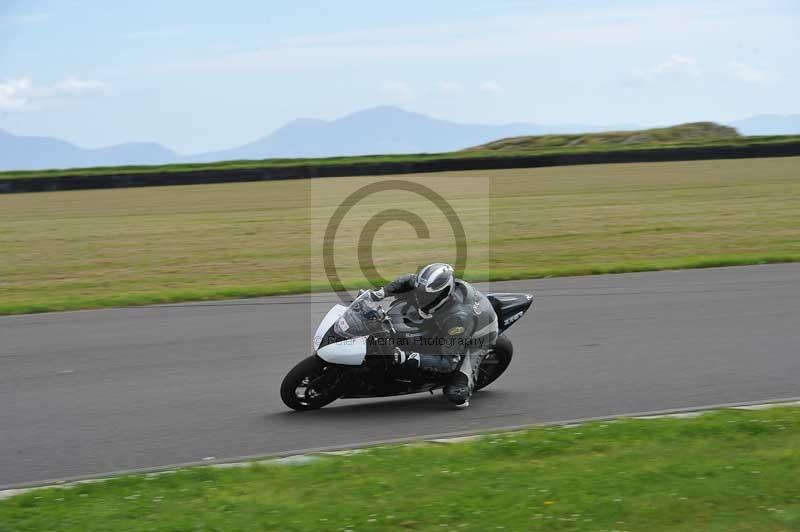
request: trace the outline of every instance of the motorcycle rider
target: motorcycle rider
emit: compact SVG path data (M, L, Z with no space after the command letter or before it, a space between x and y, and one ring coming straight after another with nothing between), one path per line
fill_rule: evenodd
M403 275L379 289L371 292L371 297L376 301L388 296L407 298L414 308L415 316L409 316L412 322L416 321L422 333L420 347L412 350L395 346L393 350L394 362L424 372L453 374L443 389L445 397L457 406L467 407L475 385L479 367L488 349L494 345L498 334L498 321L497 316L489 300L471 285L455 277L453 267L443 263L433 263L422 268L418 273Z

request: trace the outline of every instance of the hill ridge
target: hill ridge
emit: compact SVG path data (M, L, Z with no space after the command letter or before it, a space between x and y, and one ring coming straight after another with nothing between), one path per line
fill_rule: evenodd
M551 148L571 148L581 146L592 147L647 144L658 145L690 140L711 140L742 137L735 128L708 121L700 121L681 124L666 127L621 131L588 132L575 134L535 135L508 137L468 148L462 151L508 151L521 152Z

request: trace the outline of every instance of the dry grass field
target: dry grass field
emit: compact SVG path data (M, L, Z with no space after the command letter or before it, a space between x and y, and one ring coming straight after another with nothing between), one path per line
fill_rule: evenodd
M0 195L0 313L14 313L230 297L242 297L323 289L327 286L319 264L325 224L346 195L363 185L393 178L356 177L269 182ZM399 177L437 189L453 206L464 225L470 252L467 279L515 278L800 260L800 158L755 159L585 166L430 174ZM348 214L337 237L336 258L340 276L350 285L365 284L357 264L357 236L369 217L383 209L402 208L416 213L431 226L429 238L420 240L407 224L393 220L379 227L373 253L380 275L387 277L409 270L426 261L454 259L454 243L449 223L430 203L405 193L382 193L368 197Z

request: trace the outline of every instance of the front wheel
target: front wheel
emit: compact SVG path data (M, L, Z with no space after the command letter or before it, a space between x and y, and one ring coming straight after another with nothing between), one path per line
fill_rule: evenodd
M323 407L340 397L342 393L341 368L329 364L316 356L311 356L301 361L284 377L280 391L283 402L290 408L300 411L316 409Z
M511 362L513 354L513 344L506 336L500 335L497 339L494 347L485 356L478 369L478 378L475 386L475 390L479 390L487 386L496 380L508 367Z

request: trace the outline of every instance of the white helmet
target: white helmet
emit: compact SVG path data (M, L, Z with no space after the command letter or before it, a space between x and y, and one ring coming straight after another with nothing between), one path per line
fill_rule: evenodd
M424 318L430 318L436 310L440 308L446 303L453 291L455 282L454 271L450 265L442 263L434 263L423 267L417 275L414 296L419 314Z

